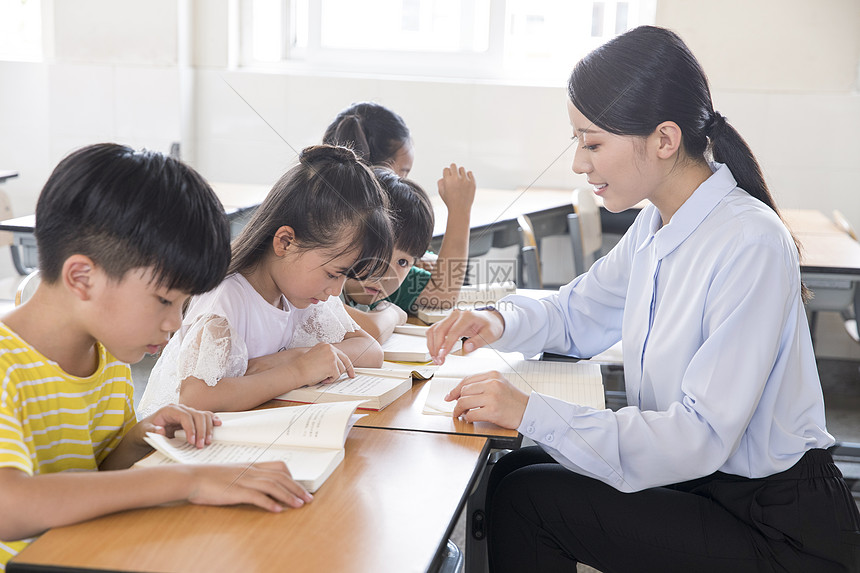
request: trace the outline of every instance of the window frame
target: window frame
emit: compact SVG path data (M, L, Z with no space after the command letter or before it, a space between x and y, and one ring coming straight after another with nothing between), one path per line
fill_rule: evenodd
M507 0L489 0L489 26L486 51L478 52L408 51L329 48L321 46L322 26L322 8L319 0L308 1L307 48L293 46L293 38L296 34L293 19L293 0L281 0L280 37L280 60L268 62L253 59L253 43L252 0L240 0L240 50L239 65L244 68L286 72L293 71L310 71L345 75L403 77L431 79L444 79L452 81L475 80L499 81L508 83L517 82L542 85L556 85L559 81L540 76L524 79L519 76L518 69L506 69L505 53ZM638 21L632 25L655 21L657 0L629 0L638 3ZM604 0L604 4L618 4L620 0Z

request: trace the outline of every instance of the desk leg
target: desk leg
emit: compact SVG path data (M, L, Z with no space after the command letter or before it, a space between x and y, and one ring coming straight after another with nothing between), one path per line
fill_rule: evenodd
M504 455L512 450L494 450L490 454L480 479L467 500L466 509L467 513L465 537L465 573L489 573L487 554L485 500L489 475L495 463Z

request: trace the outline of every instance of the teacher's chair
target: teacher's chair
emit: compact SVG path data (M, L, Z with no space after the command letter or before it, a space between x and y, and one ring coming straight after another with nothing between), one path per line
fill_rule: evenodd
M574 276L578 276L586 272L601 255L603 238L599 207L595 201L594 194L588 189L579 188L572 191L572 202L574 213L568 215L567 218L573 253Z

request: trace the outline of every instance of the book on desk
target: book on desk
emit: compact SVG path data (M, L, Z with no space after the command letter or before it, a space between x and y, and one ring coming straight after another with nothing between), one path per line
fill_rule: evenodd
M516 294L517 288L515 282L507 282L467 285L461 287L457 300L453 303L452 307L461 310L468 310L496 304L502 298L510 294ZM416 312L416 316L425 323L432 324L442 320L451 314L452 308L439 309L435 308L419 308Z
M465 356L448 355L444 364L439 367L431 381L423 410L424 414L452 415L455 401L446 402L443 397L467 376L496 370L516 387L528 394L535 392L570 402L599 409L605 408L604 388L600 364L583 361L574 363L524 359L520 353L502 353L485 346Z
M349 401L360 401L359 409L379 410L384 408L411 388L414 374L411 368L396 369L390 368L355 368L355 378L350 378L344 373L337 381L330 383L320 383L295 389L276 397L275 400L303 403L325 403Z
M149 433L143 438L157 451L135 464L135 468L174 463L197 464L224 464L281 461L285 462L293 478L312 494L319 488L343 460L346 437L357 418L354 413L360 402L340 402L237 412L218 413L223 425L214 427L212 444L200 449L187 443L181 429L173 439L159 434Z
M420 325L405 324L395 327L394 332L381 346L384 354L384 360L393 362L428 363L432 358L427 347L426 333L429 327ZM451 351L455 352L460 349L461 343L457 342Z

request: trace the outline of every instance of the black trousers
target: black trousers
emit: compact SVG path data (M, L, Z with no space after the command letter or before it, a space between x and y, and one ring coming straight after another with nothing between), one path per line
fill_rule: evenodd
M579 561L606 573L627 572L743 573L752 572L860 573L860 514L841 473L826 450L809 450L793 468L766 478L750 479L718 472L693 481L625 494L603 483L565 469L538 447L529 447L508 454L495 465L488 482L487 504L490 569L494 572L574 572Z

